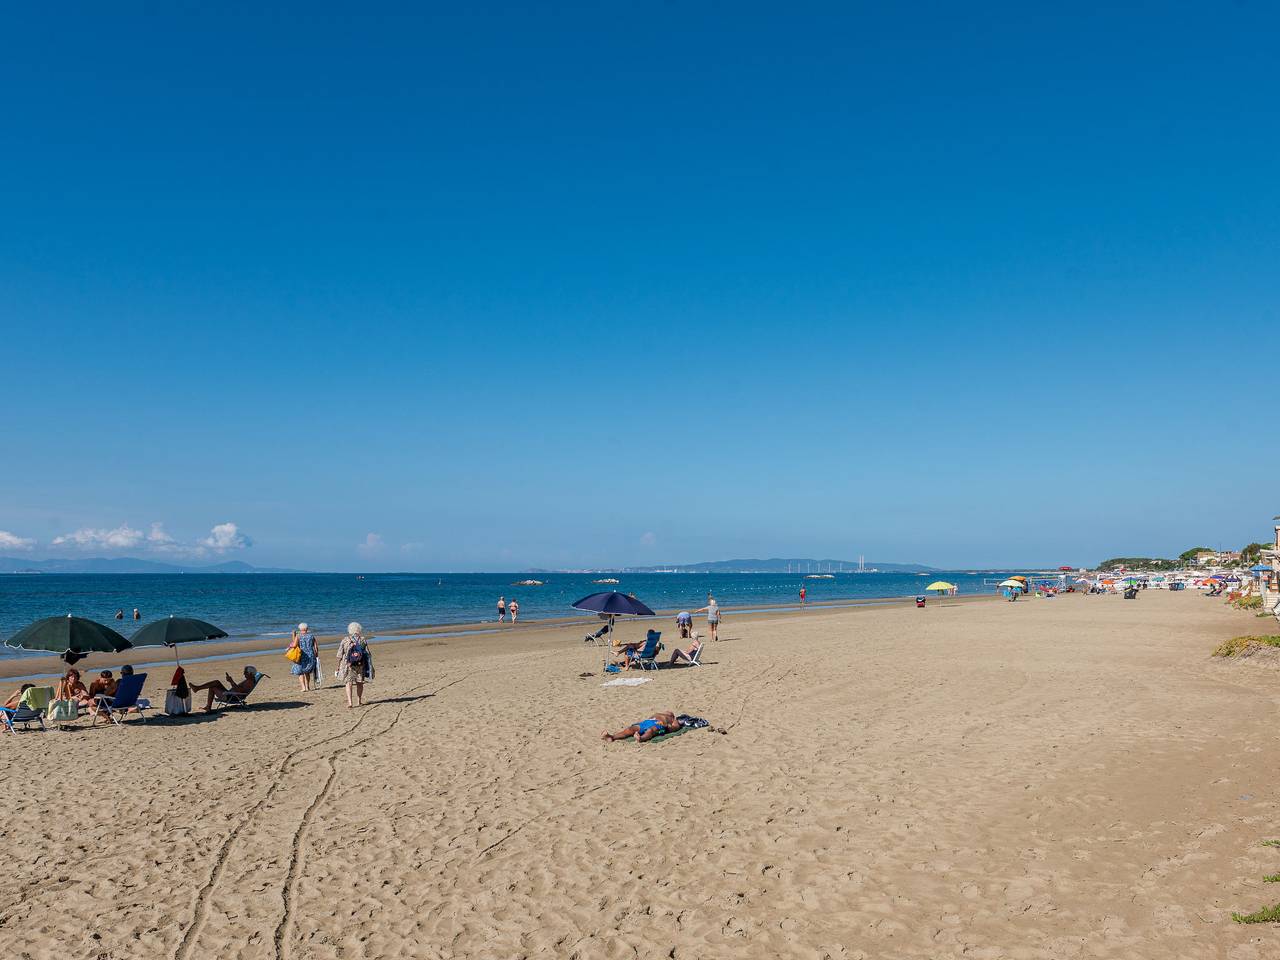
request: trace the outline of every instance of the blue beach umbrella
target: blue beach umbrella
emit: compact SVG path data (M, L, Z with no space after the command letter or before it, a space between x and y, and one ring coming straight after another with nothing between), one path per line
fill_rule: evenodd
M615 590L591 594L573 603L572 607L580 610L611 615L657 616L647 605L633 597Z

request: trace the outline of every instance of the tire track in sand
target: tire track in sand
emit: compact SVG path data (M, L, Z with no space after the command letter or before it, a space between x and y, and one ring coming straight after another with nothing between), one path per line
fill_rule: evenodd
M297 760L303 755L354 733L374 713L362 712L355 722L343 730L317 741L291 750L279 763L263 796L248 808L224 839L213 859L213 864L208 878L197 894L192 919L174 953L174 960L190 960L200 935L208 921L212 899L226 871L232 847L273 798L289 773L295 768ZM405 689L399 696L409 696L425 684ZM465 676L438 688L433 694L467 678Z
M274 949L276 960L285 960L292 954L292 929L294 925L294 905L297 899L297 889L303 870L303 852L315 816L330 794L338 773L337 758L339 753L353 749L389 733L397 725L408 708L419 701L415 699L400 704L393 718L384 728L325 756L329 771L322 787L301 817L292 839L288 872L282 889L283 907L282 915L273 936ZM474 673L468 673L435 689L422 698L434 697L444 690L470 677ZM399 696L410 696L417 688L412 688Z

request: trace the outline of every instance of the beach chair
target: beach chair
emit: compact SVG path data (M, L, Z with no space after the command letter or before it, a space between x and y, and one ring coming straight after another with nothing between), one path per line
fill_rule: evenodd
M52 687L32 687L24 691L17 708L12 709L0 707L1 719L7 732L16 733L16 726L20 724L25 731L35 722L43 732L47 729L43 721L54 692Z
M638 666L642 669L658 670L657 657L664 645L660 642L661 632L649 630L644 645L640 650L630 654L630 662L632 666Z
M150 701L140 697L147 674L143 673L120 677L115 696L101 695L97 697L93 720L94 724L103 715L117 725L121 725L125 714L130 710L136 710L145 723L145 710L150 709Z
M254 686L247 692L243 693L232 691L220 691L214 693L214 704L223 707L245 706L249 696L255 691L261 680L269 676L261 672L256 672L254 678Z

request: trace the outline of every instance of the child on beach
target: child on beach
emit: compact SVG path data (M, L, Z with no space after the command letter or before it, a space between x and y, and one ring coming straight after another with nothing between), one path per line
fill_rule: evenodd
M674 712L658 712L650 717L613 734L606 732L602 733L601 739L611 742L635 737L637 743L646 742L654 738L680 729L681 725Z

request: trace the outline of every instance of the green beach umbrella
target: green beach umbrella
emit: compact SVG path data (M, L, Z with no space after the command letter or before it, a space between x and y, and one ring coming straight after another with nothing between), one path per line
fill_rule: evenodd
M170 647L174 649L175 661L180 665L177 652L177 644L224 638L229 635L220 628L203 620L171 616L168 618L155 621L140 628L130 640L134 647L153 645Z
M117 653L129 648L130 641L109 627L86 618L76 617L69 614L42 619L24 628L6 642L6 646L32 651L36 650L54 652L71 665L91 652Z

